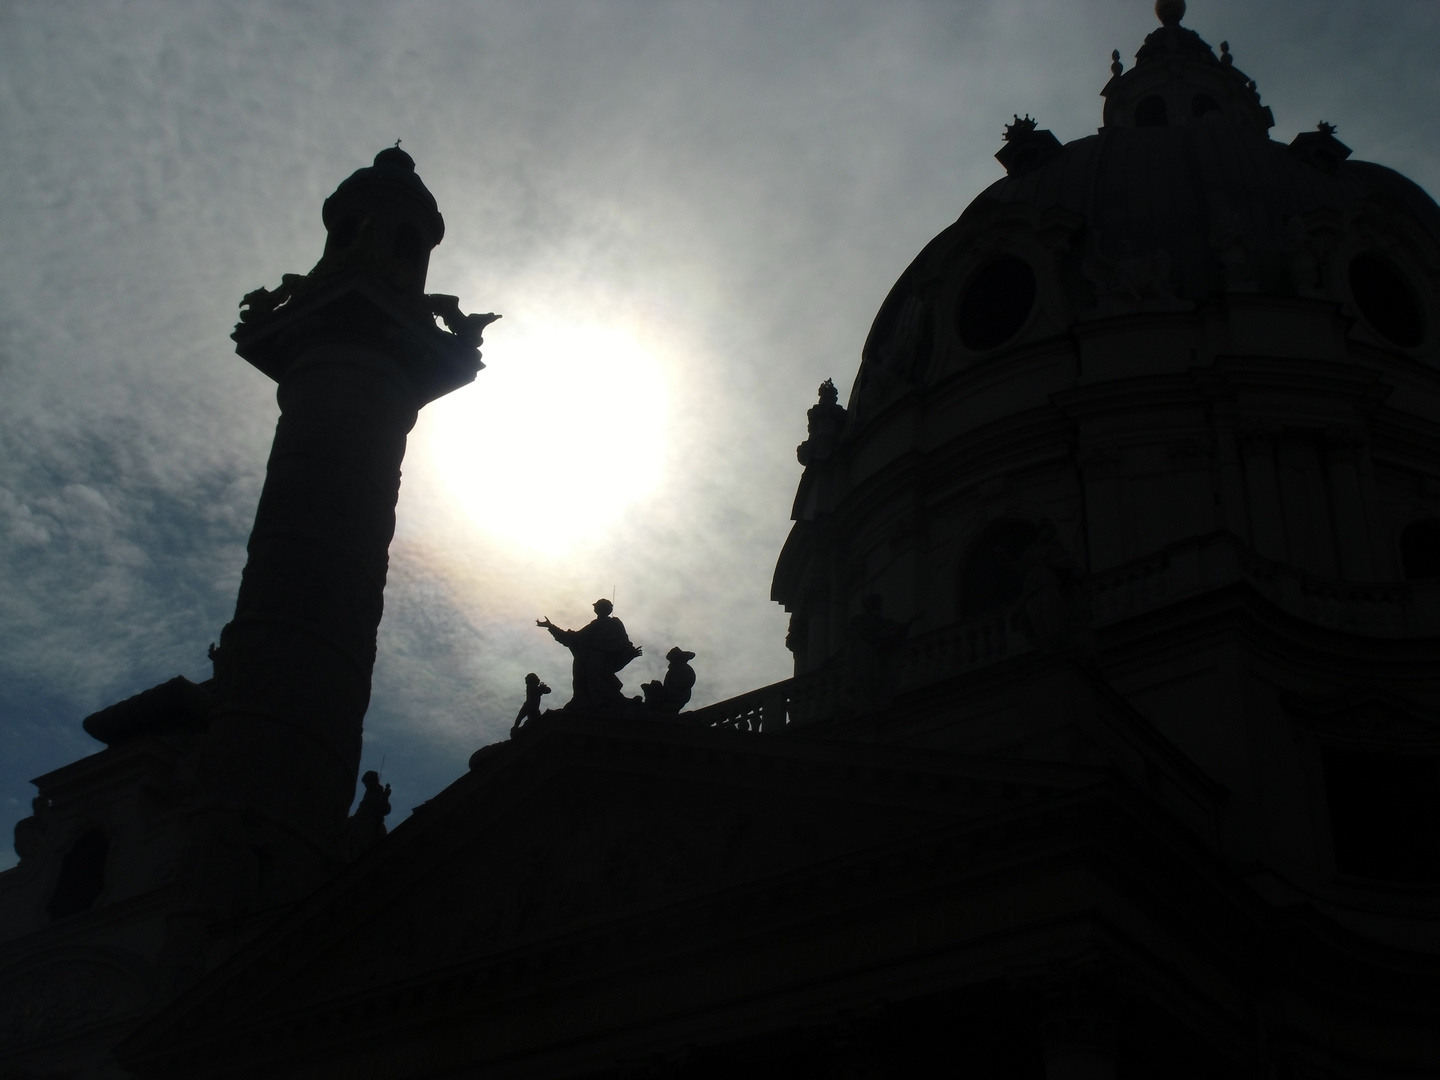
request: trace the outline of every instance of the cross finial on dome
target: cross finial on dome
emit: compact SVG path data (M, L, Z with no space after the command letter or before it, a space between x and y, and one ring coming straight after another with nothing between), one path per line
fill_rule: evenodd
M1185 0L1156 0L1155 7L1155 12L1161 23L1169 28L1178 25L1187 10Z

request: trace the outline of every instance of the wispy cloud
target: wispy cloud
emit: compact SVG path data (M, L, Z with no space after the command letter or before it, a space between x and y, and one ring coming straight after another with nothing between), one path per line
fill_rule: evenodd
M914 253L1001 172L991 157L1010 114L1029 111L1066 140L1094 130L1111 47L1128 59L1153 24L1145 3L615 3L11 4L0 15L0 493L0 819L24 813L30 776L95 746L76 732L83 713L177 673L205 675L204 648L230 613L275 415L272 385L234 357L227 338L241 294L312 265L323 243L318 206L338 181L400 137L445 211L449 234L432 262L431 286L506 315L488 334L487 372L464 395L503 393L507 346L546 325L643 327L666 387L664 477L604 527L517 494L494 514L538 513L579 538L560 555L515 548L464 510L434 458L433 421L422 416L407 464L367 737L367 764L385 757L401 808L421 801L462 769L467 752L509 726L524 671L541 670L562 700L568 657L532 624L537 615L579 623L598 594L620 587L620 614L647 651L626 684L657 674L670 643L696 650L702 700L784 675L784 614L767 601L770 570L787 528L805 412L822 377L849 383L874 309ZM1328 118L1358 154L1397 166L1434 190L1440 180L1440 120L1420 106L1440 90L1431 52L1440 20L1433 3L1392 3L1383 21L1348 3L1193 3L1188 22L1216 43L1226 37L1275 110L1280 139ZM544 436L545 401L506 402Z

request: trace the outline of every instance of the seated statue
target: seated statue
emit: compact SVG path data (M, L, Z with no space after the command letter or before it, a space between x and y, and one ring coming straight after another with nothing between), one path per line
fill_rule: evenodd
M613 604L603 597L594 604L595 620L578 630L564 630L553 625L548 618L537 620L537 626L547 629L554 638L572 652L572 698L563 708L568 711L594 713L625 711L628 704L621 691L621 682L616 673L641 654L642 650L631 643L622 622L612 616Z
M669 665L663 683L657 680L642 685L647 708L655 712L668 715L678 714L689 701L697 677L689 662L696 654L677 647L673 647L666 655Z

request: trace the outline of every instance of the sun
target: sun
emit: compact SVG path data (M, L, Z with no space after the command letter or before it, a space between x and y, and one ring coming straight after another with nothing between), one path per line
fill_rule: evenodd
M657 488L664 472L667 393L665 367L635 332L616 326L549 323L512 331L501 322L491 334L497 345L474 385L432 405L427 427L429 456L451 504L477 526L505 544L544 554L559 554L616 522L625 511Z

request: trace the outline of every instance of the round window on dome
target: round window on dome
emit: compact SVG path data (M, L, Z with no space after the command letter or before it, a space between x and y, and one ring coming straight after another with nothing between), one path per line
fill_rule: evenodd
M997 347L1014 337L1024 326L1034 305L1037 289L1035 276L1029 265L1016 255L998 255L985 263L971 276L956 305L956 325L962 344L975 351L984 351Z
M1355 304L1366 321L1385 338L1402 347L1417 347L1424 339L1425 321L1419 298L1402 272L1382 256L1374 253L1362 253L1351 260L1348 273L1350 291Z

